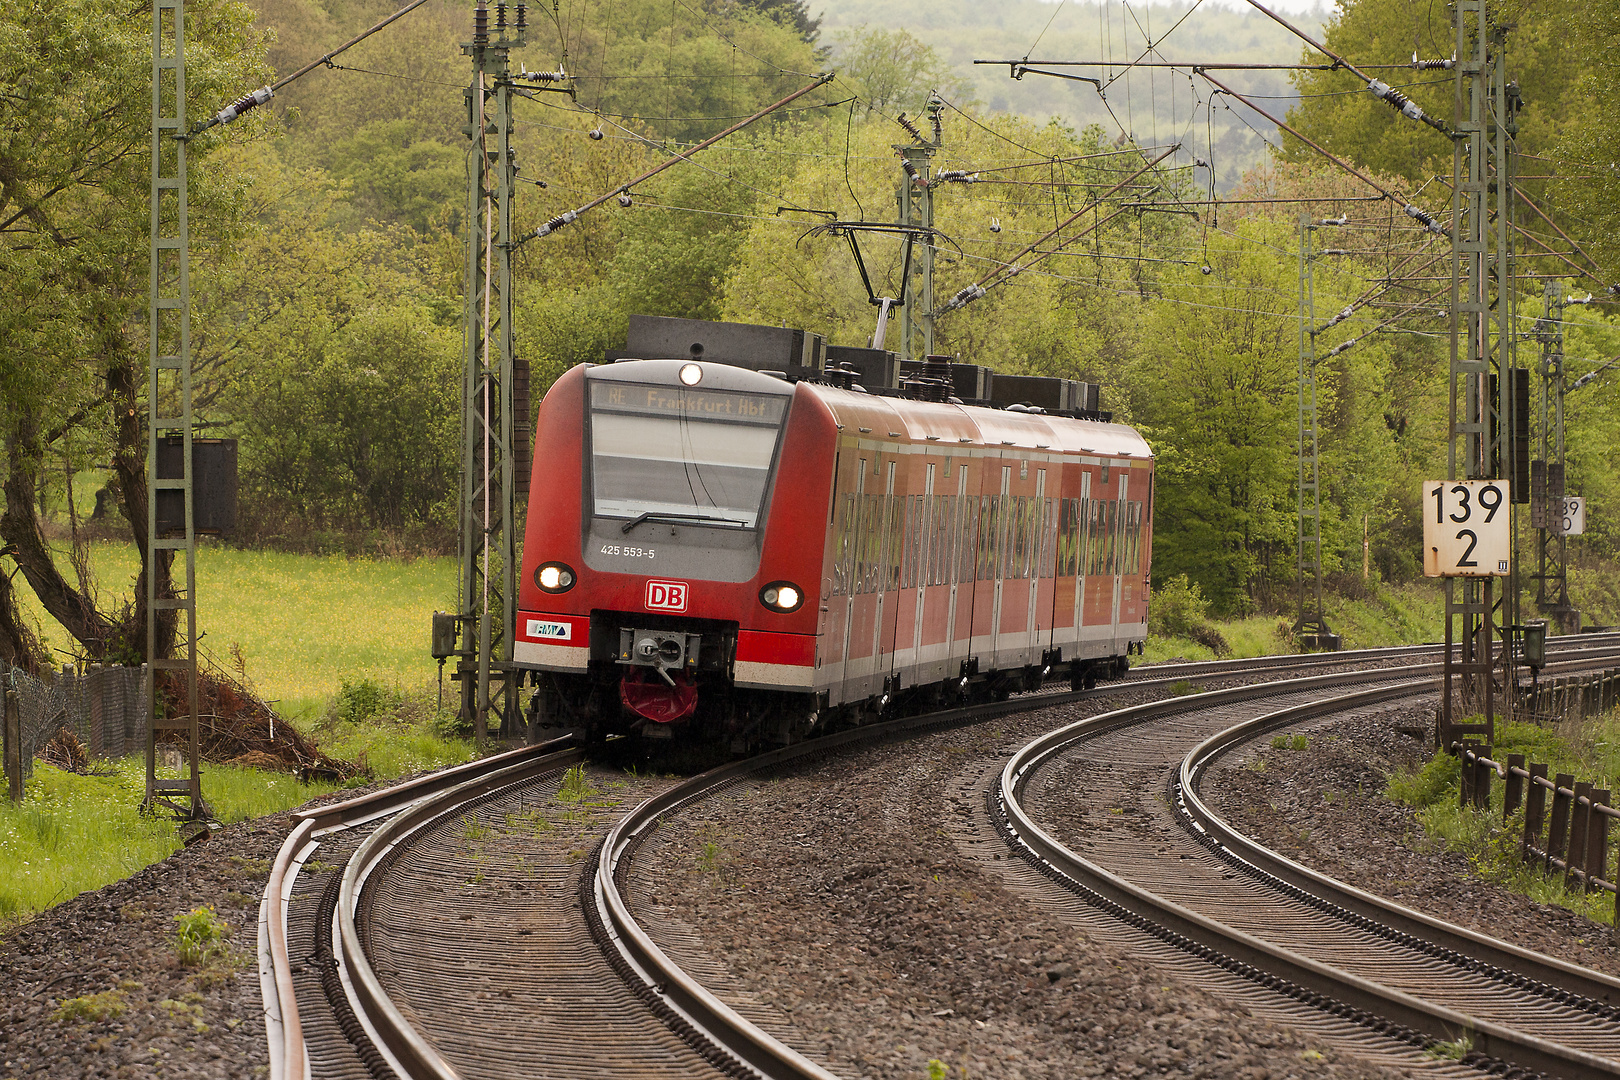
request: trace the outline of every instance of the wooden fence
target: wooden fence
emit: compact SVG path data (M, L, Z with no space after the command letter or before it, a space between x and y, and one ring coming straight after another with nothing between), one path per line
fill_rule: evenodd
M1518 711L1526 719L1544 723L1575 719L1584 719L1602 714L1620 705L1620 667L1597 674L1567 677L1539 681L1532 687L1521 691L1518 701Z
M1466 747L1461 754L1461 804L1488 810L1491 779L1498 776L1505 782L1502 802L1504 823L1522 806L1525 813L1520 856L1527 862L1539 862L1546 873L1563 872L1567 888L1620 895L1610 857L1609 828L1611 819L1620 818L1620 811L1610 805L1611 792L1562 773L1548 779L1549 765L1527 762L1524 754L1509 754L1505 765ZM1620 929L1620 902L1616 903L1615 925Z

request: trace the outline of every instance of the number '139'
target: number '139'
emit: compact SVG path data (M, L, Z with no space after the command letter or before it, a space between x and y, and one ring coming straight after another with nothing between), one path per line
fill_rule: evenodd
M1506 574L1508 554L1502 547L1510 541L1509 518L1503 511L1509 500L1506 483L1499 481L1438 481L1425 485L1426 500L1432 500L1432 509L1425 514L1425 573L1431 576Z

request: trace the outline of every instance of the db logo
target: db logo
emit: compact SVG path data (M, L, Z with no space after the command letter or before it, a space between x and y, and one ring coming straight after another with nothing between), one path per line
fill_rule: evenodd
M645 605L648 609L675 612L684 612L687 608L689 587L687 583L670 581L651 580L647 583Z

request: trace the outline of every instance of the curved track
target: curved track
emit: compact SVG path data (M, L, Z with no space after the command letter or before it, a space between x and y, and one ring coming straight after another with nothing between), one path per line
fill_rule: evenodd
M1260 848L1223 826L1197 796L1196 784L1212 759L1265 732L1321 715L1434 691L1432 673L1375 673L1376 685L1349 695L1328 692L1348 680L1312 678L1121 710L1050 733L1013 755L992 794L992 813L1003 821L1008 843L1056 882L1164 942L1270 989L1401 1041L1470 1050L1471 1060L1498 1059L1532 1070L1567 1076L1620 1076L1620 982L1405 910L1327 880ZM1065 793L1085 789L1090 813L1076 813Z
M566 914L568 863L586 856L583 848L558 849L549 870L515 856L524 873L543 873L536 886L494 880L492 891L527 895L483 895L467 917L467 895L513 865L468 871L473 842L557 801L557 777L581 755L564 740L477 762L344 804L307 813L275 863L261 910L261 968L274 1076L458 1077L457 1062L533 1061L548 1020L578 1056L560 1055L555 1075L622 1074L626 1061L611 1051L612 1038L630 1035L639 1074L808 1076L829 1080L830 1074L737 1015L667 958L635 922L620 890L636 846L664 813L719 791L745 775L842 746L1002 716L1105 693L1033 693L1012 701L872 725L720 768L665 792L661 781L641 784L628 795L648 796L633 812L597 806L591 826L613 825L583 878L578 899L595 942ZM1142 668L1119 687L1278 670L1399 661L1425 648ZM508 956L514 936L546 944L522 966L539 974L517 986L490 982L490 971ZM394 949L391 934L411 926L420 941L414 948ZM1388 677L1362 672L1311 679L1334 684ZM540 926L522 924L536 909L559 916ZM1600 641L1581 639L1571 644L1588 651Z

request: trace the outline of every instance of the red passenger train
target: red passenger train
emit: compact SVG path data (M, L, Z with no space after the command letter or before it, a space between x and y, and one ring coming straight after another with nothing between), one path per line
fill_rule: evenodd
M537 674L530 725L731 741L733 748L784 743L891 711L998 697L1061 676L1082 687L1122 673L1146 636L1154 464L1146 442L1130 427L1045 413L882 396L705 361L648 359L576 367L554 383L539 411L514 647L514 663Z

